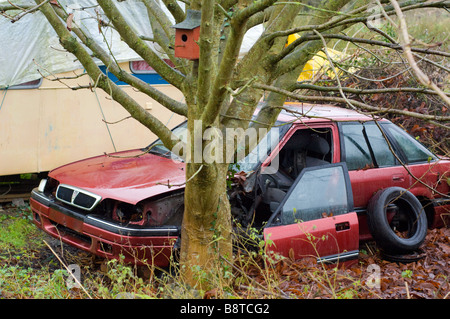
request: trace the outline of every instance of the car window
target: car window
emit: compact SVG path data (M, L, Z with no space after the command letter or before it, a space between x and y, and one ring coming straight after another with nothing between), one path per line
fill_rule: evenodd
M241 150L242 146L238 148L236 156L238 161L234 165L236 170L241 171L248 172L256 170L259 165L264 162L269 155L277 148L280 141L289 129L291 125L280 122L277 121L274 125L261 140L256 147L252 150L243 158L239 158L239 154Z
M374 164L370 154L370 151L363 133L363 125L359 123L343 123L341 129L343 136L343 145L345 157L345 161L347 165L349 170L362 169L366 167L372 167Z
M364 123L343 123L341 128L344 139L343 144L345 159L349 170L354 170L372 167L386 167L396 165L396 160L383 134L374 122L368 122Z
M350 208L348 205L349 201L347 191L347 186L344 173L344 166L340 165L334 165L329 167L322 167L319 169L305 169L287 195L287 199L282 206L280 212L280 217L281 223L285 225L295 223L301 221L308 221L348 213Z
M395 157L390 148L387 142L385 137L377 125L373 121L368 123L364 123L364 128L365 126L367 136L373 151L377 166L380 167L394 166L396 163Z
M183 159L176 154L172 152L164 146L164 145L160 139L157 139L152 143L144 150L147 152L154 153L165 156L170 157L174 159L182 161ZM186 121L176 126L173 130L172 128L172 133L180 139L183 143L187 143L188 133L187 125L187 121Z
M396 146L402 151L408 163L426 162L432 160L436 159L436 156L433 154L421 144L411 136L399 127L392 123L384 123L383 128L388 131L396 142Z

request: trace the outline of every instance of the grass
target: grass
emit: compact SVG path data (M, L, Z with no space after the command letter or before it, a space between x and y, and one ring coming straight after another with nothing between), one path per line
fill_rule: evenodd
M272 254L269 245L262 245L262 240L257 236L250 236L254 243L254 250L241 247L236 252L233 265L224 259L220 269L195 269L199 281L207 282L212 288L207 291L199 291L189 286L179 277L174 269L159 269L150 265L138 267L122 263L122 260L99 260L89 254L64 245L60 246L59 241L50 238L32 224L28 207L0 210L0 298L23 299L35 298L44 299L193 299L201 298L218 299L312 299L320 298L335 299L402 298L424 295L424 290L433 289L425 296L429 298L450 298L448 272L439 268L445 255L429 254L426 263L415 263L408 265L398 265L377 259L376 247L367 246L367 250L361 249L359 263L347 268L317 264L315 257L297 260ZM431 233L426 248L437 249L444 248L446 229ZM382 289L370 285L374 280L369 265L378 265ZM79 266L79 278L80 285L76 285L66 268L74 265ZM427 278L429 271L434 271L434 277Z
M433 49L445 51L449 39L450 29L450 15L447 11L438 9L429 8L419 10L409 11L405 13L406 21L408 28L408 32L412 39L413 46L423 47L424 44L438 46ZM344 32L349 36L360 38L371 39L381 41L389 41L382 36L370 30L365 26L361 24L356 24ZM397 27L390 22L383 19L375 25L382 31L394 39L398 41L398 32ZM344 51L349 54L353 53L358 47L350 43L339 40L334 40L329 42L329 46L337 50ZM395 16L391 16L392 21L398 25L398 20ZM368 46L369 49L373 48Z
M32 224L29 206L0 210L0 299L5 298L23 299L34 298L66 299L71 298L94 299L135 298L175 299L194 298L225 298L229 299L254 298L292 298L325 295L334 298L346 298L356 296L350 291L340 292L335 290L337 271L332 269L312 268L308 272L283 257L269 255L264 245L259 244L257 236L252 238L256 241L255 250L241 249L236 256L236 261L233 265L224 260L221 269L204 270L195 269L199 280L207 281L213 289L209 291L200 291L193 289L186 284L173 271L158 269L150 265L138 267L125 264L120 260L99 261L88 254L68 247L54 248L46 245L51 239ZM68 264L80 265L80 285L75 285L67 269ZM299 288L300 278L315 278ZM292 282L296 282L294 289L286 289Z

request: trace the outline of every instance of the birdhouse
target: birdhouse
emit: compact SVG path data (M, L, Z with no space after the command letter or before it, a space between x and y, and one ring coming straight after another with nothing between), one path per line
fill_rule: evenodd
M177 24L172 26L175 30L175 57L188 59L193 60L199 59L200 51L198 44L200 33L201 16L201 12L196 10L187 10L185 20Z

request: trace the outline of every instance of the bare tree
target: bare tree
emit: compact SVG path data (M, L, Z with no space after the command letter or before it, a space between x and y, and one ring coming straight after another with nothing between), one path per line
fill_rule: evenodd
M404 12L426 8L447 8L450 1L433 1L413 0L400 2L357 0L286 1L268 0L192 0L186 3L186 9L198 10L201 14L199 45L200 54L198 59L190 60L175 57L174 50L175 30L160 6L165 5L177 23L182 22L187 15L178 2L171 0L162 0L163 4L153 0L141 0L148 12L148 23L154 34L152 40L142 37L129 27L116 2L109 0L98 0L98 29L112 28L120 34L122 40L166 80L184 93L185 103L177 102L141 80L122 70L112 55L94 41L91 33L99 30L87 30L73 21L67 11L55 1L35 0L37 5L23 6L18 16L7 15L14 21L38 10L45 16L59 37L63 47L80 61L96 87L102 89L127 110L131 116L155 133L170 150L180 142L167 127L149 113L103 73L93 59L98 58L119 80L125 82L159 102L169 110L187 117L190 136L202 136L208 128L215 127L224 132L228 128L271 128L287 98L308 102L320 102L335 103L359 110L384 114L392 112L420 118L448 129L449 116L445 114L430 115L378 106L357 99L362 96L407 91L436 95L447 101L448 93L435 91L426 86L414 87L363 89L346 87L342 74L349 69L338 61L333 61L326 48L329 41L338 40L354 44L365 54L381 57L375 53L376 48L386 48L402 53L448 58L450 54L435 47L405 45L369 23L370 19L385 19L394 16L396 12ZM196 265L205 270L220 268L224 258L232 261L232 223L226 183L228 168L232 158L224 158L220 161L186 161L185 209L182 230L181 266L188 283L196 284L191 266ZM334 86L324 86L319 83L300 83L296 80L307 62L321 50L325 50L334 74ZM245 56L239 56L245 33L252 27L263 24L264 32ZM362 25L370 34L381 36L382 40L347 36L344 31L355 25ZM156 42L175 67L171 67L148 45L148 41ZM299 38L286 47L287 36L298 33ZM252 121L252 114L265 96L256 119ZM18 9L11 5L0 9L6 17L8 9ZM185 149L194 153L194 143L188 143ZM332 96L319 95L324 91L337 93ZM201 151L207 147L209 141L203 140ZM405 63L405 71L410 67Z

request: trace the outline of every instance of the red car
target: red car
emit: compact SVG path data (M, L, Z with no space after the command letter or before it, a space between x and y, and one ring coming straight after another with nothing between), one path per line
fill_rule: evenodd
M383 250L390 254L406 254L416 251L423 242L428 228L442 226L449 215L450 207L449 194L450 160L436 156L401 129L385 119L374 120L357 112L331 106L308 106L288 103L286 106L307 115L298 119L285 111L280 114L278 123L258 146L266 156L258 161L247 161L252 153L239 163L238 169L246 174L245 182L232 184L229 195L234 219L242 228L251 227L259 228L266 241L270 240L270 249L286 256L317 256L318 260L332 263L358 258L360 241L374 239ZM67 243L100 256L111 258L125 257L125 261L134 263L151 262L159 266L167 266L173 249L179 246L180 229L183 215L184 186L167 187L168 180L173 185L182 185L185 180L185 164L156 141L148 148L128 151L86 159L60 167L52 171L32 193L30 201L35 224L49 234ZM173 130L177 135L187 128L185 123ZM272 163L277 163L277 170L269 171ZM267 143L276 136L275 143Z

